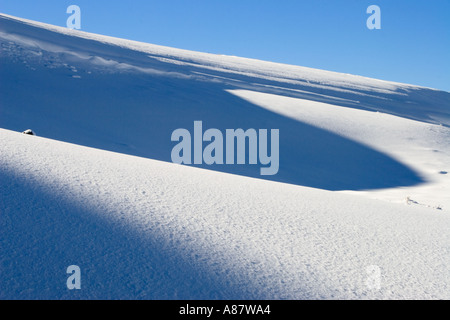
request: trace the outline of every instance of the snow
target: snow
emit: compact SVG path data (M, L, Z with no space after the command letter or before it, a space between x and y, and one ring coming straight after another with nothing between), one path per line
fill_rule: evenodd
M449 299L450 203L450 167L450 93L433 89L296 66L163 47L57 27L0 14L0 98L0 299ZM191 130L196 119L209 128L280 129L280 170L276 176L259 176L259 165L183 166L170 163L172 131L180 127ZM66 268L71 265L81 266L81 290L68 290ZM374 276L367 272L373 267L380 272L379 289L369 285ZM20 134L29 127L40 136Z
M2 298L92 298L262 299L444 298L449 299L449 218L438 211L367 199L320 190L227 174L99 150L17 133L1 129L2 224L1 228ZM73 263L82 269L82 288L78 293L65 289L65 268ZM382 272L381 289L375 292L366 286L366 267L378 265Z
M408 196L419 204L434 208L450 208L450 176L441 173L447 171L450 163L450 131L448 127L408 119L379 112L369 112L351 108L341 107L320 102L313 101L245 90L230 90L230 92L243 99L274 112L334 133L340 136L348 138L388 155L415 170L422 179L427 182L406 188L395 188L353 193L396 202L405 202Z

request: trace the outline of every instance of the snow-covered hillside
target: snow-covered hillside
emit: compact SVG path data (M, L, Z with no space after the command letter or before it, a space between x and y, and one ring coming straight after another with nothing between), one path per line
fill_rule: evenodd
M27 299L117 298L184 299L281 299L450 298L450 166L450 92L313 69L235 57L193 52L102 36L0 15L0 298ZM280 168L275 176L261 176L257 165L199 165L195 168L171 163L172 133L177 127L192 130L194 121L201 120L206 128L280 129ZM65 269L70 265L79 265L82 272L82 290L67 290ZM372 265L380 270L379 289L370 285ZM39 137L19 134L30 127Z
M1 224L2 298L134 298L221 299L420 298L449 298L449 217L438 211L339 194L327 191L238 176L88 148L8 131L0 129L2 216ZM65 268L73 263L82 269L82 289L77 292L67 291ZM370 276L365 270L372 265L379 266L382 275L380 291L372 290L366 283Z

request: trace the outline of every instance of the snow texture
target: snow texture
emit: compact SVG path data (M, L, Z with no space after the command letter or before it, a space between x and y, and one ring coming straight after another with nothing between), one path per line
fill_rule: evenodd
M3 15L0 15L0 269L0 299L450 299L450 174L450 92L307 68L241 58L181 50L91 34ZM170 163L171 132L178 128L192 129L194 120L202 120L206 128L280 129L280 172L275 176L259 176L259 165L185 166ZM81 267L81 290L68 290L66 268L73 264ZM34 128L40 137L21 134L24 128ZM373 267L381 273L374 280Z

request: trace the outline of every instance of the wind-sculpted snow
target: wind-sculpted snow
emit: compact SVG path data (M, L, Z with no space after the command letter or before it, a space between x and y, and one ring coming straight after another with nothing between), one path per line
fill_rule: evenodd
M0 298L29 299L76 299L83 298L140 299L398 299L449 299L449 219L439 211L367 199L325 191L204 170L78 146L0 129L0 186L1 198L0 243L1 283ZM77 264L81 270L81 289L71 291L66 288L66 267ZM376 266L381 270L380 289L370 287L369 266Z
M64 59L63 64L69 61L79 64L85 59L91 62L88 68L96 67L106 67L110 72L130 70L146 72L158 71L162 74L178 76L182 75L210 81L218 81L231 86L271 93L275 93L317 101L325 102L367 110L377 110L417 120L446 125L450 125L450 93L422 87L367 78L359 76L236 57L203 53L165 47L82 32L13 17L0 14L1 39L5 42L13 41L26 47L21 53L37 51L38 55L47 52L52 54L51 64L58 63L58 55ZM110 68L113 64L117 68Z
M448 94L434 90L341 74L240 58L197 53L116 39L32 23L26 23L2 15L1 24L2 66L0 72L1 79L9 79L0 88L2 103L0 126L12 130L23 130L23 126L35 129L43 136L88 146L171 162L171 133L178 128L192 128L194 121L201 120L207 128L230 129L280 129L280 169L277 175L262 178L330 190L349 190L378 189L418 185L425 181L418 172L386 154L350 139L301 121L280 115L229 93L232 89L243 89L319 101L362 109L378 109L428 120L439 118L441 113L432 111L443 109L441 96ZM246 165L202 165L203 168L261 178L258 166ZM421 108L404 109L421 101L409 102L414 92L425 90L437 100L436 108L429 107L426 115L421 115Z

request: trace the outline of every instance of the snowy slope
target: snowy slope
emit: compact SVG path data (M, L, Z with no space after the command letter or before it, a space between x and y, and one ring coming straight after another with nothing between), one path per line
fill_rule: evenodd
M277 113L334 133L370 147L392 157L417 172L424 182L415 186L404 188L394 188L356 192L356 194L397 202L406 202L409 197L408 203L446 210L450 208L450 147L450 131L448 127L399 117L379 112L368 112L356 109L341 107L324 103L245 90L231 90L230 92L250 102ZM367 170L373 170L379 163L372 158L370 162L362 166Z
M0 242L2 272L0 274L2 298L141 298L286 299L425 298L449 298L450 219L439 211L367 199L320 190L204 170L78 146L0 129L0 148L2 211ZM65 289L65 268L72 264L79 265L82 271L82 289L76 293ZM379 266L382 276L379 291L372 289L365 284L370 275L366 269L372 265Z
M353 76L239 58L189 52L105 37L3 17L1 21L2 37L2 78L10 80L1 86L2 108L0 127L22 131L24 126L33 128L40 135L74 143L161 160L169 161L172 145L168 139L176 128L192 128L194 120L202 120L206 126L223 130L230 128L282 128L280 173L267 179L333 190L356 190L418 185L424 181L420 174L392 158L357 142L290 118L282 116L233 95L229 91L237 88L308 99L361 109L377 109L423 120L444 119L448 116L448 93L428 89ZM256 166L216 166L211 169L255 177L260 177ZM364 164L377 161L378 166L369 171Z
M449 288L450 130L450 92L344 74L235 57L193 52L85 33L0 14L0 251L0 298L117 298L190 299L227 298L258 299L351 298L450 298ZM195 168L170 164L171 134L177 128L193 129L194 120L202 120L205 128L280 129L280 170L276 176L260 176L258 165L199 165ZM74 263L82 268L82 291L67 291L65 268ZM381 269L381 290L373 290L367 284L367 266L375 265ZM31 127L40 137L17 134Z
M419 185L426 181L421 173L385 153L338 134L297 119L285 116L232 94L230 90L242 89L321 102L363 110L377 110L434 123L440 118L447 127L448 123L450 94L435 90L348 75L240 58L190 52L95 35L14 19L4 15L1 20L2 58L1 77L8 80L0 87L2 100L0 127L20 131L31 128L43 136L83 145L166 161L170 161L171 150L174 144L170 140L171 133L178 128L192 129L194 120L202 120L206 128L216 128L223 131L229 128L281 128L280 155L280 172L275 176L265 176L266 179L331 190L355 190L378 189ZM204 166L205 168L261 178L258 166ZM378 163L368 170L369 163Z

